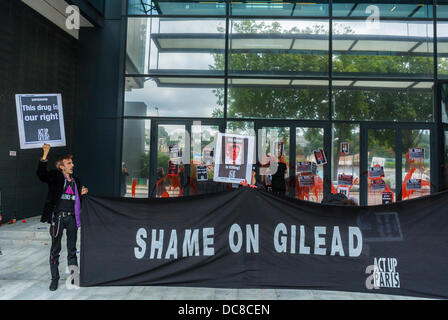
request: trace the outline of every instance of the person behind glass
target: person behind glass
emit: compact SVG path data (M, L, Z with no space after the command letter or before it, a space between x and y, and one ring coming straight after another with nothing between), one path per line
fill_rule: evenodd
M252 188L255 188L265 190L265 188L262 183L261 183L258 175L257 174L256 164L252 166L251 177L251 181L250 185L248 184L246 180L243 180L240 184L239 186L249 186Z
M126 178L129 175L127 171L126 165L123 161L122 166L122 167L120 175L120 193L121 197L125 197L126 193L127 193Z
M50 251L50 263L51 281L49 289L53 291L57 290L59 278L59 256L61 248L61 242L63 231L66 228L67 244L67 254L68 266L78 266L76 254L77 230L81 226L80 215L80 206L81 196L88 194L88 189L83 186L79 191L81 184L77 177L73 176L73 172L74 164L71 155L61 156L56 162L56 170L47 171L48 155L51 145L43 144L43 155L39 162L37 171L37 175L41 181L48 184L48 192L44 208L40 222L46 222L51 224L50 229L50 234L52 239L52 243Z
M276 160L277 168L276 172L272 175L271 183L272 185L272 193L278 195L285 195L286 189L286 185L285 174L287 170L287 167L281 156L279 154L277 162Z

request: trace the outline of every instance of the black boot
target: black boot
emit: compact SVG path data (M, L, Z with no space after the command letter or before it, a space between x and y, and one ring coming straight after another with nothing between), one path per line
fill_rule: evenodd
M56 291L58 288L58 280L52 280L49 288L50 291Z

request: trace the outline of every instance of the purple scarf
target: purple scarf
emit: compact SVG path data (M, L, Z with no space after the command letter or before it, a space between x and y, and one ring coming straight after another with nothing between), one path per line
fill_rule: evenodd
M76 182L74 178L72 178L75 186L75 207L74 205L76 224L77 222L77 227L80 228L81 226L81 218L80 214L81 210L80 199ZM65 178L67 182L67 178L65 176Z

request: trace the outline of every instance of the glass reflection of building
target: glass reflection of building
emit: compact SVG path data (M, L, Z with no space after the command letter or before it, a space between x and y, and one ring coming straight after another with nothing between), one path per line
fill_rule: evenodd
M224 131L257 135L257 129L288 128L287 154L290 169L294 169L299 159L309 160L313 149L323 148L327 152L329 163L318 171L326 194L337 188L337 177L339 173L352 174L356 179L350 194L362 204L381 204L381 193L372 192L370 180L366 173L376 159L383 163L386 183L397 201L427 194L435 190L445 158L436 152L443 144L440 136L446 119L445 109L439 112L447 92L440 89L448 78L448 1L355 1L339 0L305 3L290 1L168 1L128 0L123 142L136 130L145 138L123 153L123 159L134 163L136 175L144 176L142 196L150 196L157 180L157 169L162 156L156 152L168 146L152 146L168 143L171 132L161 133L157 126L182 125L191 135L192 121L200 121ZM408 178L417 178L428 182L418 192L402 191ZM408 148L425 147L425 160L415 162L409 159ZM287 170L293 182L289 195L295 196L297 179L295 170ZM341 142L349 142L351 155L340 154ZM198 155L192 153L190 165Z

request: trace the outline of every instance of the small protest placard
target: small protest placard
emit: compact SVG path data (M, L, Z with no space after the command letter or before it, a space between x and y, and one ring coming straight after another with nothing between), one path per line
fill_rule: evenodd
M299 178L299 183L301 187L305 187L314 186L314 176L312 175L301 175Z
M369 177L372 178L377 178L384 177L384 167L380 166L377 166L373 167L369 167Z
M418 147L414 147L416 148L410 148L409 151L409 158L412 160L424 160L425 158L425 152L424 148Z
M208 179L208 177L207 166L197 166L196 169L197 177L197 181L207 181Z
M339 174L338 175L338 185L351 186L353 183L353 175Z
M371 187L372 191L380 191L385 190L385 182L381 179L374 179L376 180L371 180Z
M53 147L66 146L66 142L62 102L61 94L16 94L16 106L20 147L22 149L26 149L41 148L45 143L49 144Z
M382 195L382 203L383 205L387 204L391 204L392 202L393 197L393 193L391 192L383 192Z
M307 161L309 162L297 162L297 172L300 173L305 173L316 174L317 170L317 167L316 163Z
M169 145L169 151L170 161L175 162L173 163L179 164L181 163L182 153L182 149L179 148L178 144L173 144Z
M349 198L349 187L347 186L338 186L337 188L337 192L343 194L348 198Z
M421 181L422 183L421 179L408 179L406 182L406 188L409 190L421 190L422 186Z
M178 175L179 168L177 163L176 165L175 161L174 163L173 161L169 161L168 166L168 175L172 176L177 175Z
M318 149L313 151L315 158L317 166L318 165L322 165L327 164L327 159L325 151L322 149Z
M214 148L205 147L203 150L203 161L205 164L206 165L212 165L214 162Z
M345 155L348 155L350 151L350 146L348 142L341 142L340 147L340 152Z

